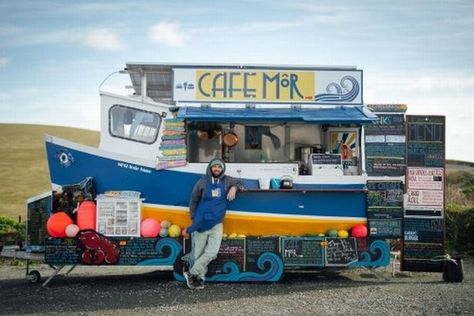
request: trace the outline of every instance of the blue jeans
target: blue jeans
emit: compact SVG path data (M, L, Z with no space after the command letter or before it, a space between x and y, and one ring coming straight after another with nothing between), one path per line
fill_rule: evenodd
M191 274L197 276L203 280L204 280L208 269L207 267L209 263L217 257L221 244L223 233L223 224L219 223L207 231L201 232L196 231L192 233L192 245L190 257L190 261L191 267L189 271Z

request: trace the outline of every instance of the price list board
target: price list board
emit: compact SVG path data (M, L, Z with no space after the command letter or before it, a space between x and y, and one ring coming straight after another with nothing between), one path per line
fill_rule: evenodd
M397 109L380 106L369 105L379 118L377 122L364 127L365 161L366 168L368 176L391 176L395 177L404 175L406 163L405 158L406 143L405 130L404 108L400 107ZM394 111L390 113L385 113L386 110ZM399 113L394 112L396 109Z
M406 183L406 192L404 198L404 209L403 232L402 255L401 270L408 271L442 272L445 236L444 207L445 203L445 116L406 116L407 124L407 154Z

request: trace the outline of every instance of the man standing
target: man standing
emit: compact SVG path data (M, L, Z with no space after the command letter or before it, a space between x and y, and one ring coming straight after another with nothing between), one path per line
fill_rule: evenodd
M204 288L204 281L208 268L208 264L217 257L223 234L223 226L222 222L226 212L227 202L235 199L237 190L242 188L241 180L225 175L225 163L220 159L213 159L208 165L205 176L198 181L192 190L190 201L190 212L192 223L186 230L191 236L192 245L190 254L186 255L183 260L187 261L190 268L184 275L188 287L192 289L200 289Z

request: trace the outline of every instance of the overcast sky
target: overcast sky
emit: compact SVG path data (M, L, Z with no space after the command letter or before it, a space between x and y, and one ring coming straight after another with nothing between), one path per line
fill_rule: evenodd
M243 1L41 1L1 0L0 8L0 122L47 124L99 129L99 107L98 86L109 73L123 68L126 62L235 63L307 65L353 65L364 71L364 103L404 103L408 105L408 114L432 114L447 115L447 158L474 162L474 0L415 1L363 1L325 1L279 0Z

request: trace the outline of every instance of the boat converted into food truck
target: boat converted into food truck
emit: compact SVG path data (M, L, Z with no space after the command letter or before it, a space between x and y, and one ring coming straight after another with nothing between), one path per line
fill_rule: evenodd
M402 202L403 190L400 184L373 186L376 192L369 199L366 162L370 161L370 171L381 166L378 154L368 160L364 156L364 127L380 120L363 102L363 72L355 67L326 67L275 65L212 65L146 63L128 63L124 70L115 72L129 75L131 92L127 95L100 90L101 110L100 144L97 149L46 134L45 143L53 193L28 204L28 214L49 213L47 229L41 228L42 222L29 220L28 239L46 242L36 245L45 250L45 261L58 269L46 283L65 265L133 265L172 266L177 280L183 280L181 256L190 250L190 240L180 236L180 229L190 224L188 203L193 186L205 173L209 160L219 157L226 162L226 174L240 179L244 188L229 205L224 224L224 237L218 257L209 267L208 281L278 281L286 268L363 267L375 268L388 265L390 258L389 244L383 239L387 226L398 233L398 221L376 220L369 239L368 203ZM375 210L383 210L385 203Z

